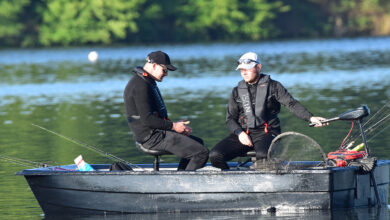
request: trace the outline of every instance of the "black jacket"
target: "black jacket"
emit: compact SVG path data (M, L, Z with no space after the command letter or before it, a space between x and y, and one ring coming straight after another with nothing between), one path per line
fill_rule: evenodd
M268 93L265 102L263 116L264 114L265 119L269 126L269 129L274 131L276 134L280 133L280 122L278 118L278 114L280 111L281 104L285 106L293 113L298 117L306 121L310 121L310 119L313 115L303 106L295 99L290 95L280 82L270 79L269 78L269 82ZM244 111L241 100L238 94L238 87L234 87L228 103L226 117L226 122L227 126L231 133L235 133L238 134L240 130L245 130L245 122L244 120L245 116ZM255 105L256 90L257 84L255 85L248 85L249 93L251 97L252 106L253 110ZM260 125L253 129L249 129L250 133L255 134L264 134L265 125ZM265 77L262 73L260 77Z
M128 124L130 128L133 133L135 140L141 143L145 142L153 131L154 129L169 130L172 128L173 124L171 121L163 119L164 118L158 116L159 108L158 101L155 96L151 84L155 85L155 81L148 76L143 76L139 74L135 74L132 78L128 83L124 91L125 112L128 120Z

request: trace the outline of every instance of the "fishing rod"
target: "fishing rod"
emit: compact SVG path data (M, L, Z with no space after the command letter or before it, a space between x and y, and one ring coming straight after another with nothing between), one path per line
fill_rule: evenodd
M367 132L370 132L374 130L378 127L386 122L390 119L390 110L389 112L390 107L390 101L389 101L384 105L371 117L370 116L369 120L365 123L362 125L366 127L365 131ZM387 106L389 109L386 109ZM377 119L378 118L380 119Z
M387 115L387 116L378 121L373 125L369 127L366 129L365 130L366 135L369 135L375 131L377 131L373 136L367 139L367 141L372 139L390 127L390 123L388 123L390 120L390 114ZM344 146L349 146L346 148L348 148L352 145L360 138L361 138L361 135L357 130L353 135L348 138ZM377 130L380 129L379 131Z
M370 134L386 124L390 119L390 113L384 110L387 110L386 107L390 107L390 101L389 101L384 105L372 116L363 124L365 133L369 135ZM348 149L352 147L352 146L357 140L357 139L361 138L361 133L357 131L350 136L345 140L345 144L343 146ZM377 136L379 132L380 133L384 131L389 126L385 126L385 128L383 128L376 134L373 136ZM372 136L371 138L368 139L372 139Z
M380 128L382 129L373 136L367 139L367 141L371 140L372 139L390 127L390 124L387 123L390 121L390 101L389 101L379 109L374 115L370 117L368 121L362 125L366 128L364 130L366 135L369 135ZM357 130L353 135L349 136L345 142L343 146L347 149L351 148L354 143L360 138L361 138L361 133Z
M99 154L105 157L110 160L114 161L115 162L121 162L129 165L134 167L141 168L136 165L132 164L129 162L116 156L102 150L98 149L98 148L82 142L77 140L58 133L56 132L43 127L35 124L31 124L34 126L53 134L58 136L62 138L80 146L86 148Z

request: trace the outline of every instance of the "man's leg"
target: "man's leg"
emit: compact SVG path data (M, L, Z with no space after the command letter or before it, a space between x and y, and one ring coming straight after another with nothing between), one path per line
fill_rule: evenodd
M189 161L184 160L180 162L180 166L179 169L183 169L185 165L185 170L195 170L203 167L207 161L209 152L207 148L200 143L200 138L191 137L171 131L160 131L162 135L160 137L158 142L154 141L155 145L151 147L151 149L162 150L168 151L177 156L188 160Z
M254 144L254 148L256 152L256 160L267 158L268 150L273 139L274 139L275 135L271 134L272 133L268 133L262 136L258 139L256 141Z
M190 161L189 159L185 158L181 158L181 159L178 166L178 171L180 171L185 170ZM204 143L202 139L198 137L190 135L191 136L187 136L201 144L202 145L204 145Z
M237 135L231 134L231 135L227 137L221 141L211 150L209 155L212 165L223 170L228 170L229 168L226 162L231 160L235 158L236 157L245 155L248 151L252 150L253 148L242 144L239 142L238 137Z

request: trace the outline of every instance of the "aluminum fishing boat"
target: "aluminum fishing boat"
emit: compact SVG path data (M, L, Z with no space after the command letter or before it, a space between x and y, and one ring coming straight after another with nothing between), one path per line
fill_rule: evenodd
M283 133L273 140L270 147L267 160L245 163L229 162L230 170L222 171L207 164L204 168L196 171L176 171L178 164L159 164L158 157L165 152L156 152L146 149L142 149L142 145L137 145L146 153L154 155L156 159L154 164L143 164L133 165L133 169L125 171L110 171L110 164L96 164L91 166L95 171L83 172L78 170L76 165L56 166L22 170L15 175L24 176L42 209L46 215L71 214L139 213L218 211L243 211L252 210L257 211L300 210L334 210L346 208L381 206L386 206L388 201L389 175L390 160L377 160L370 156L361 120L369 114L368 108L364 106L327 120L358 120L365 151L348 151L344 149L328 154L327 159L319 146L322 155L323 161L290 161L282 160L276 161L272 156L281 146L276 144L278 139L284 138Z
M388 197L389 171L390 160L379 160L373 172L379 197L377 200L373 183L369 174L360 174L356 167L313 167L311 162L295 162L302 169L297 169L286 172L282 171L253 170L249 167L251 162L235 171L236 163L229 163L233 170L228 171L221 171L206 167L201 170L191 172L181 171L174 171L178 164L161 164L160 171L153 171L152 164L146 165L137 165L141 168L130 171L109 171L109 165L91 165L97 171L85 172L80 172L75 165L29 169L24 170L16 174L24 176L45 214L103 214L108 212L125 213L176 212L211 211L254 210L296 210L333 209L377 206L379 201L381 205L387 205Z

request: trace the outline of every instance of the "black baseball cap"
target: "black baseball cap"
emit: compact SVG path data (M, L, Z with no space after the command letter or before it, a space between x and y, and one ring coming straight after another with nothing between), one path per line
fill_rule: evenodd
M147 61L151 63L155 63L164 65L166 66L168 70L175 71L177 68L171 64L169 56L165 53L161 51L156 51L148 54L148 56Z

